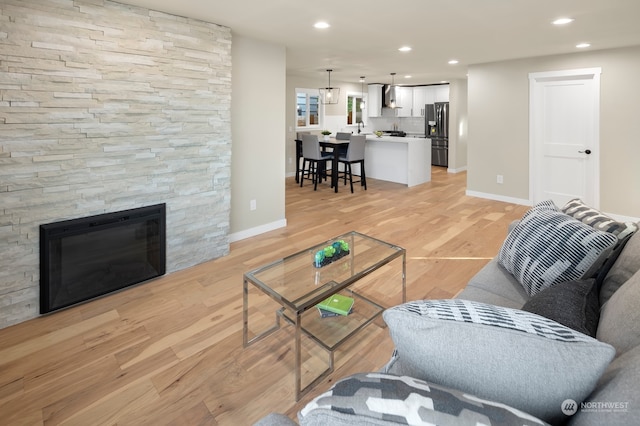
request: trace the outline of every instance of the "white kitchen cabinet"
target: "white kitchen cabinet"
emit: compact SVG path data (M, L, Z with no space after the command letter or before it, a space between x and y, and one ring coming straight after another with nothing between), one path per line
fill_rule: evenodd
M424 117L424 111L426 102L427 92L427 86L417 86L413 88L413 96L412 117Z
M436 87L435 96L435 102L449 102L449 85L447 84L445 85L439 85L434 87Z
M382 107L383 103L382 92L383 84L368 84L368 90L367 107L368 117L382 117Z
M396 86L396 103L397 107L395 110L395 115L398 117L412 117L413 99L413 88L411 87Z
M413 87L413 106L412 117L425 117L425 104L433 104L436 102L441 102L448 101L448 86L434 85L427 86L417 86Z
M428 86L427 85L428 89L426 93L426 104L432 104L436 102L436 90L437 86Z
M366 174L368 178L377 179L404 184L410 187L431 181L431 144L428 139L401 137L386 137L378 138L374 136L366 136L365 160L367 164Z
M413 88L412 117L424 117L425 113L425 104L430 103L426 100L429 98L429 86L415 86Z

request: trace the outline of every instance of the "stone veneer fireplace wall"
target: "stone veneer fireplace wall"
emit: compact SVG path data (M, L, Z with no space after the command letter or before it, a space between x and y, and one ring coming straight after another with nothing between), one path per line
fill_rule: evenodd
M0 328L38 316L39 270L38 234L40 224L161 203L167 204L167 272L171 272L228 254L229 246L231 135L230 113L231 93L231 29L218 25L101 0L70 0L44 1L4 0L0 5Z

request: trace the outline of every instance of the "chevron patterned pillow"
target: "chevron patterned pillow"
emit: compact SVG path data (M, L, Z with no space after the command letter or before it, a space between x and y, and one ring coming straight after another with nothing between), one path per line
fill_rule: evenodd
M380 373L360 373L348 377L339 381L328 391L317 397L301 410L298 416L301 426L352 425L356 424L379 425L408 425L475 426L479 425L524 426L546 425L546 423L526 413L498 402L494 402L452 389L407 376L398 376Z
M612 233L621 240L638 230L637 224L630 222L619 222L598 210L586 205L581 199L577 198L568 202L560 211L600 231Z

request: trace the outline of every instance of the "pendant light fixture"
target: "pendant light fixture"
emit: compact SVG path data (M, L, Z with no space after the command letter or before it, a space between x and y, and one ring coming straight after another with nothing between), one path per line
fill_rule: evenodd
M328 75L328 86L324 88L320 88L319 91L322 104L334 104L338 103L340 90L339 88L335 88L331 86L331 79L330 81L332 69L327 69Z
M364 98L365 98L364 93L364 87L365 77L363 76L360 77L361 87L361 93L362 91L360 105L360 110L363 111L365 107L365 103Z
M390 88L390 102L389 104L390 108L396 108L396 94L394 80L395 72L390 73L390 74L392 78L392 82Z

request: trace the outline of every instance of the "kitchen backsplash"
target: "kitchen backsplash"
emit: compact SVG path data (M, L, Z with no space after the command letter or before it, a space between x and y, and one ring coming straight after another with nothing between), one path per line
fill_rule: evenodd
M394 130L394 125L397 125L397 130L401 130L410 135L424 135L425 129L425 122L424 118L416 117L390 117L373 117L366 119L364 131L368 133L372 133L377 130ZM324 127L334 133L339 132L351 132L356 133L357 129L356 125L351 126L345 125L345 116L331 115L333 116L325 116L325 123ZM388 113L392 113L391 109Z
M425 130L425 122L424 118L416 117L373 117L368 119L368 122L366 128L371 131L380 130L392 130L394 129L403 131L409 134L424 134Z

